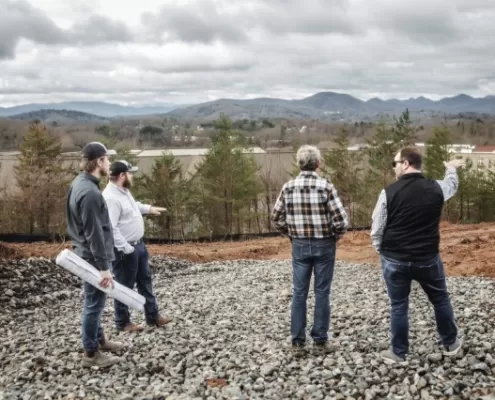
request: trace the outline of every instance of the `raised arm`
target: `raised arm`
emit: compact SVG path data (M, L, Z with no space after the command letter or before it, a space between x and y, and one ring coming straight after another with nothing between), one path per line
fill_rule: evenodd
M372 227L370 235L372 240L372 244L378 254L380 251L381 244L384 231L387 221L387 203L385 190L382 190L379 196L375 207L372 216Z
M442 190L444 197L444 201L446 201L453 197L457 191L459 182L458 181L457 168L464 166L465 164L464 160L460 159L455 159L444 163L446 168L446 172L445 176L443 180L438 180L437 182L440 186Z

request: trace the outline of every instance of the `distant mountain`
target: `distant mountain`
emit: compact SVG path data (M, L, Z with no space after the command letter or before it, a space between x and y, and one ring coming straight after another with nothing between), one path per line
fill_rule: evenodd
M350 95L331 92L321 92L299 101L300 103L309 105L320 110L341 112L346 111L370 111L370 107L364 102Z
M489 96L482 98L474 98L464 94L435 101L422 97L403 100L393 99L385 100L374 98L367 101L363 101L350 95L332 92L321 92L309 97L298 100L288 100L269 98L261 98L248 100L224 99L199 104L170 111L167 115L179 118L213 120L224 114L233 119L252 118L297 118L301 119L312 118L340 120L356 119L365 117L376 118L385 115L396 115L402 113L406 108L413 112L436 114L440 113L453 114L464 112L495 114L495 96Z
M11 116L42 110L67 110L90 114L88 121L94 120L95 116L113 118L162 114L170 117L201 120L211 120L216 119L223 114L233 119L285 118L290 119L316 119L337 121L342 120L350 121L363 120L375 120L384 116L398 115L408 108L413 115L419 115L423 118L437 117L462 113L495 114L495 96L487 96L483 98L476 98L463 94L434 101L423 97L404 99L406 100L392 99L385 100L376 98L365 101L356 98L347 94L332 92L321 92L305 98L291 100L272 98L261 98L245 100L231 99L223 99L187 106L183 105L179 106L171 104L158 104L146 106L125 106L103 102L71 102L47 104L30 104L7 108L0 108L0 117ZM83 121L83 115L78 120Z
M177 109L166 114L166 116L195 119L217 119L220 115L224 114L233 119L246 119L269 118L281 116L286 118L303 119L316 117L320 112L309 105L305 105L295 101L267 98L261 98L252 100L240 100L222 99L191 106L181 110Z
M124 106L116 104L103 102L63 102L62 103L30 104L4 108L0 108L0 117L12 116L18 114L48 109L53 110L69 110L82 112L97 115L103 117L136 116L144 115L163 114L177 108L177 105L167 103L147 106Z
M38 120L45 123L54 123L52 122L61 123L86 122L109 122L109 119L92 114L70 110L46 110L41 110L23 113L8 117L8 119L28 121Z

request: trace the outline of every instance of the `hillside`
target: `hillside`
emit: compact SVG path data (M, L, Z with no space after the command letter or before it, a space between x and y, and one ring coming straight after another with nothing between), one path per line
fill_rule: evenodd
M292 119L317 118L323 120L355 120L368 119L375 120L388 115L398 115L407 108L415 115L427 119L432 117L469 112L481 114L495 114L495 97L474 98L463 94L456 96L435 101L422 97L400 100L396 99L384 100L377 98L364 101L349 95L332 92L322 92L309 97L298 100L290 100L262 98L248 100L224 99L199 104L170 111L167 115L179 118L213 120L223 113L233 119L252 118L285 118Z
M77 111L67 110L56 110L44 109L41 110L23 113L7 117L9 119L24 121L38 120L45 123L54 123L52 122L60 123L83 122L108 122L110 119L96 115Z
M67 110L78 111L84 113L92 114L103 117L130 116L160 114L168 112L177 107L175 104L160 104L148 106L125 106L104 102L61 102L63 103L29 104L4 108L0 107L0 117L5 117L42 110Z
M235 120L244 119L279 118L290 119L318 119L324 121L343 121L352 122L364 120L375 121L381 118L400 114L407 108L416 119L425 121L434 118L442 118L446 115L452 117L460 113L495 114L495 96L487 96L483 98L476 98L463 94L434 101L424 97L412 98L404 100L374 98L364 101L347 94L332 92L321 92L305 98L292 100L273 98L260 98L244 100L238 99L222 99L191 105L157 104L146 106L125 106L103 102L72 102L41 104L30 104L0 109L0 117L13 117L43 110L74 111L93 115L86 121L94 121L94 116L110 118L159 115L164 115L175 118L209 121L216 119L223 114ZM79 121L84 120L81 114Z

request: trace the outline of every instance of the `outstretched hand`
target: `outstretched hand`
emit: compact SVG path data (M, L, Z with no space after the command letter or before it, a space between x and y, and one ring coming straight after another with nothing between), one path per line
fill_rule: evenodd
M453 159L455 160L445 161L444 160L444 164L446 168L451 167L455 168L464 167L465 165L465 160L461 159Z
M149 214L154 215L161 215L161 213L166 211L167 209L163 207L154 207L152 206L150 210Z

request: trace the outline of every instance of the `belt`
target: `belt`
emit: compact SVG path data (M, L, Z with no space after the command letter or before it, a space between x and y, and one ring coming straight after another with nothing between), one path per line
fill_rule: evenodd
M136 241L129 241L128 243L132 246L133 246L144 243L144 242L143 238L141 238Z

